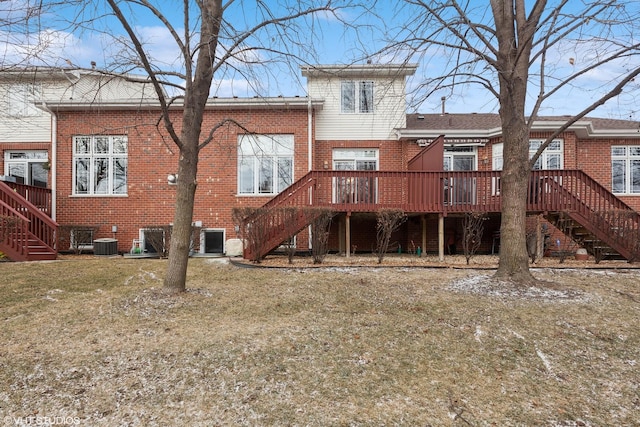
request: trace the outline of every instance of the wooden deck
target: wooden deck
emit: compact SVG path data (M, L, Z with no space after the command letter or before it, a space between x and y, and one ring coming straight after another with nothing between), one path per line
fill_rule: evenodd
M267 221L269 225L265 245L271 250L282 242L282 230L291 231L291 225L278 218L277 208L292 207L320 207L343 213L376 212L382 209L397 209L409 214L421 214L436 213L443 216L470 212L501 213L500 171L333 171L311 171L263 206L262 214L247 218L248 222ZM531 214L543 214L553 221L561 213L566 214L590 234L630 260L640 259L640 219L639 214L597 182L580 170L543 170L531 172L526 210ZM302 214L298 225L300 230L309 224Z

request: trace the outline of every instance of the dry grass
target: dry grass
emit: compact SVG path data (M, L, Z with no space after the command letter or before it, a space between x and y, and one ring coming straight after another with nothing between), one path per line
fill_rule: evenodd
M640 309L639 270L535 270L535 276L561 284L556 290L528 289L511 294L487 283L491 271L472 269L396 268L246 269L202 259L191 260L188 293L171 298L159 292L166 261L109 258L68 260L45 263L0 263L1 286L0 413L7 426L20 417L69 417L83 426L339 425L504 426L513 425L584 426L637 425L640 408L640 332L638 328Z

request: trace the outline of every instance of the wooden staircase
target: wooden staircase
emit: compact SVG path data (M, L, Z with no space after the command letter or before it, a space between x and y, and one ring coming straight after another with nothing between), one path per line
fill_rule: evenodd
M57 258L56 242L57 238L57 224L49 217L50 208L50 190L12 183L0 182L0 249L10 260L19 261L52 260Z
M245 236L245 240L254 241L244 247L244 258L254 261L259 261L263 256L283 243L291 236L296 234L311 223L317 215L313 209L305 209L312 206L312 195L316 180L311 171L268 202L251 215L244 219L242 226Z
M623 258L631 262L640 260L640 215L613 194L587 175L583 173L570 175L566 180L546 178L543 184L549 193L555 193L552 199L561 203L562 209L546 211L544 215L546 219L562 232L584 248L598 260L608 258Z

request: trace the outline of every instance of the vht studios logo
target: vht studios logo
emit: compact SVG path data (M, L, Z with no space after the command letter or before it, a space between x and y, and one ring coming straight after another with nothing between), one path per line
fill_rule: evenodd
M80 425L80 417L73 417L57 416L53 417L47 416L38 416L16 417L8 416L4 418L5 425L10 426L10 425L21 426L47 426L45 427L72 425Z

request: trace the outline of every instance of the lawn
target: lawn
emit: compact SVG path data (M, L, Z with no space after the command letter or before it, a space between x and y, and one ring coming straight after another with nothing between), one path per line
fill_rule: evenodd
M206 259L191 259L186 294L168 297L160 292L166 260L85 257L40 263L0 263L0 343L0 413L6 426L49 420L51 424L93 426L332 425L487 426L633 426L640 420L640 270L535 269L536 277L558 284L552 289L504 290L486 285L491 270L412 267L268 268L243 268Z

